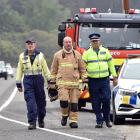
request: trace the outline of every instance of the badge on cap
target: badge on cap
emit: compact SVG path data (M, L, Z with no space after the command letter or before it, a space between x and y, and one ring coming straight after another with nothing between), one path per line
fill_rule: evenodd
M100 36L101 38L100 34L96 33L93 33L89 35L89 39L92 40L100 40Z

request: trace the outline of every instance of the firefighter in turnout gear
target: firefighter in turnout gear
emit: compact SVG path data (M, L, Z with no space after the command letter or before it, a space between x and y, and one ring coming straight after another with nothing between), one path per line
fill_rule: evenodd
M29 126L28 127L29 130L34 129L36 129L36 122L38 118L38 121L39 127L43 128L44 126L44 119L46 112L46 98L44 88L44 78L47 83L50 73L46 62L44 57L43 53L42 53L36 49L36 43L34 39L32 38L30 38L26 40L26 48L24 52L20 54L18 64L16 76L16 85L18 89L18 91L22 92L23 91L22 82L22 76L23 78L24 94L24 98L26 102L27 110L28 110L27 114Z
M79 80L80 78L84 81L87 77L87 75L84 63L81 57L80 53L74 50L72 44L72 39L69 37L65 37L63 41L63 49L55 53L51 68L51 75L50 79L54 85L55 81L58 89L58 97L60 100L60 105L62 113L62 116L61 125L64 126L67 124L67 119L69 116L69 124L71 128L78 128L78 100L80 96L79 84Z
M109 49L104 48L100 43L100 34L94 33L89 36L91 43L91 44L90 48L86 51L84 53L82 57L86 65L86 67L88 75L88 83L91 100L93 110L94 109L96 116L96 123L97 123L95 127L98 128L102 128L103 126L103 121L105 121L107 127L112 127L110 120L110 101L111 95L110 84L109 75L110 73L113 77L113 81L114 87L117 83L117 76L114 65L112 61L112 57L108 50ZM102 114L103 112L103 116Z

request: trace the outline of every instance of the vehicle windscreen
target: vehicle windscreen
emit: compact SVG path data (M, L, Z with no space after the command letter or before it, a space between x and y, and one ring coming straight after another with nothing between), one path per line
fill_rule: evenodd
M78 41L79 47L86 49L88 49L90 44L90 40L89 40L88 36L93 33L99 33L101 36L101 44L109 49L114 50L118 50L125 49L127 50L140 49L140 25L136 24L127 24L123 23L111 24L92 23L93 24L87 23L81 23L79 29L79 39Z
M130 64L126 64L126 65L123 70L121 76L121 78L128 79L140 79L140 63L132 63Z

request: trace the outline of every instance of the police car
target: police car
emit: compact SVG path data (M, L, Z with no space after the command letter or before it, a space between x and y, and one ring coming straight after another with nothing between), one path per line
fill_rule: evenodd
M127 59L124 63L120 71L118 79L118 85L115 87L114 88L112 94L112 99L113 117L113 123L116 124L121 124L125 123L125 118L140 119L140 58L130 58L132 59Z

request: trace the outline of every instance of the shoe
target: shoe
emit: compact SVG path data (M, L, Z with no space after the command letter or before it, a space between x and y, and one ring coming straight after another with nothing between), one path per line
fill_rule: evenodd
M45 125L44 121L40 122L38 124L40 128L44 128L45 126Z
M95 128L102 128L103 127L103 123L99 123L101 124L97 124L96 123Z
M68 125L72 128L78 128L78 124L76 122L72 122Z
M112 125L110 121L108 122L106 122L106 126L109 128L113 126Z
M36 128L36 124L29 124L28 129L29 130L37 129Z
M67 122L67 120L68 116L62 116L61 124L62 126L66 126Z

